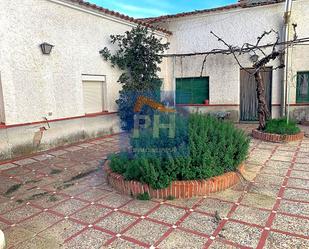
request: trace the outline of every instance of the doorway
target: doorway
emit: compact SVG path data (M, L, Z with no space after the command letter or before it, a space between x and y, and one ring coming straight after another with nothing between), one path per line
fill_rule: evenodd
M256 84L254 76L246 71L254 72L254 69L241 69L240 72L240 121L258 121L258 103L256 89ZM261 71L262 77L264 83L265 89L265 95L268 108L271 114L271 105L272 83L272 67L267 67Z

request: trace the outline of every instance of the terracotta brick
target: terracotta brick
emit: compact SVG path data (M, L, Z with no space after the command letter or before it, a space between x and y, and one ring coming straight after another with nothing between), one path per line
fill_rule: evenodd
M149 186L136 181L127 181L120 175L111 171L109 167L107 162L104 167L105 172L107 177L108 183L112 186L118 191L128 195L132 194L136 196L141 193L148 192L152 198L167 198L168 196L172 196L176 198L190 198L196 196L201 196L208 195L215 192L221 191L230 187L239 182L240 180L236 172L228 172L221 176L214 177L210 179L206 180L179 181L175 181L167 188L158 190L154 190ZM239 166L238 171L242 173L245 169L243 164Z
M257 130L253 130L252 133L252 135L254 138L266 141L275 142L290 142L299 140L303 139L304 135L303 131L298 134L292 135L282 135L266 133L261 132Z

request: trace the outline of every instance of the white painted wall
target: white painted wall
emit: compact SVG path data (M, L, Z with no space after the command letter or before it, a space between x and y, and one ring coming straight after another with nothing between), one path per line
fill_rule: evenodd
M156 24L171 31L173 34L170 38L171 47L168 53L173 54L211 51L216 48L225 48L217 39L210 34L211 30L221 37L228 43L240 46L246 42L255 43L257 38L265 31L272 29L279 31L281 35L283 31L283 25L284 3L251 8L227 10L216 12L169 19ZM208 56L204 77L209 75L210 81L210 104L239 104L240 100L240 91L239 87L240 77L239 67L232 55L227 56L223 55ZM175 71L171 70L167 71L167 82L166 89L174 89L174 77L196 77L200 76L202 62L204 58L203 56L196 56L190 57L177 58L175 62ZM309 16L305 14L305 10L309 9L309 1L305 0L298 0L293 2L293 9L292 22L298 23L298 32L299 38L305 37L309 37ZM294 48L292 68L294 72L301 70L309 70L309 46ZM283 83L283 70L273 71L272 104L276 105L281 103L281 91ZM239 59L246 68L252 66L247 55ZM273 116L279 116L279 107L273 106ZM296 89L294 88L291 98L291 103L295 103L295 95ZM264 40L265 44L274 41L274 36ZM278 66L279 60L268 64L274 67ZM169 68L173 68L172 59L168 59L169 63Z
M0 75L0 123L4 123L5 121L5 113L4 106L3 97L2 88L1 77L1 73Z
M121 86L117 81L121 73L119 69L113 67L100 56L99 51L106 46L112 48L110 41L110 34L123 34L137 24L84 7L66 0L1 0L0 5L0 73L1 77L0 86L0 122L4 122L8 127L0 127L0 161L91 138L121 132L118 115L112 112L117 111L116 100ZM106 76L106 102L103 106L111 113L107 115L91 116L85 116L82 81L86 77L85 74ZM43 55L39 46L43 41L55 45L50 56ZM25 124L40 121L44 121L44 117L57 122ZM155 32L157 36L166 40L164 33ZM164 75L166 65L162 65ZM73 119L62 119L62 118L78 117ZM3 93L3 102L1 98L1 89Z
M83 102L82 85L82 74L106 75L107 81L107 105L108 111L116 111L115 99L117 98L120 87L117 81L120 74L119 70L111 68L111 65L100 56L99 51L106 46L111 47L109 40L110 34L122 34L136 25L134 24L113 18L112 19L92 14L55 3L50 0L8 0L0 2L0 38L0 67L4 99L6 125L38 121L42 121L42 117L53 119L68 117L80 116L85 114ZM39 45L44 42L51 43L55 46L50 56L42 55ZM47 115L51 112L52 116ZM99 12L91 12L97 14Z

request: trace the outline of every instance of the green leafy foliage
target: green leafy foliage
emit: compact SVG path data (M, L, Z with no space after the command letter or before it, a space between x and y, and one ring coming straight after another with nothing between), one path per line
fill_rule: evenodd
M166 200L174 200L176 198L174 196L170 195L168 196L167 196Z
M140 200L147 201L145 200L150 200L151 198L148 192L143 192L145 193L142 193L138 195L137 194L137 199Z
M231 171L235 171L240 163L244 161L247 155L249 147L249 138L240 130L230 123L217 120L215 117L197 114L191 114L188 119L181 119L181 115L176 118L175 139L169 139L167 133L161 132L159 138L153 138L148 130L142 131L138 138L131 138L132 153L125 152L118 155L114 155L110 157L111 162L110 166L113 171L123 175L128 180L136 180L148 184L155 189L161 189L169 186L172 180L184 180L205 179ZM187 126L185 121L183 120L187 120ZM139 149L144 148L144 151Z
M291 135L296 134L300 132L300 128L297 125L295 121L291 121L291 119L288 124L286 118L281 118L279 119L273 119L266 122L266 126L264 132L269 133L285 135Z
M138 26L122 35L111 35L111 44L118 46L116 51L113 55L107 47L100 51L100 52L104 59L111 62L112 65L120 68L123 72L117 81L122 84L122 89L119 98L116 102L118 106L118 111L122 124L122 128L127 131L132 129L134 122L134 106L136 102L136 98L140 95L147 96L154 100L158 100L157 92L160 88L162 83L157 74L160 70L159 64L162 62L162 55L169 46L169 43L164 43L146 28L142 26ZM142 110L141 114L151 114L153 109L146 107Z

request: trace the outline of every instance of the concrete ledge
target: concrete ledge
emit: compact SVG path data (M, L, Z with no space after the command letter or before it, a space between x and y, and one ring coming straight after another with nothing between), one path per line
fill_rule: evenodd
M50 123L42 122L34 123L23 125L17 125L6 127L0 129L0 161L4 161L26 156L59 147L68 145L87 140L121 132L119 118L116 112L110 114L86 116L70 119L72 118L57 120Z
M265 141L277 143L287 142L291 142L295 141L302 140L304 136L304 132L301 132L297 134L291 135L286 135L274 134L262 132L258 130L254 129L256 130L252 130L252 134L253 138Z
M300 124L305 126L309 126L309 121L304 121L304 120L300 122Z
M160 189L156 190L151 188L148 184L144 184L140 182L136 181L129 181L125 180L123 176L119 174L112 172L109 166L110 161L106 161L103 167L108 181L111 186L120 193L132 196L136 196L143 193L148 192L152 198L157 198L164 199L171 196L175 198L188 198L200 196L204 196L217 192L222 191L235 185L240 182L240 177L239 173L235 172L229 172L224 174L220 176L213 177L209 179L205 180L173 181L169 187L164 189ZM242 175L244 172L244 166L243 164L239 166L238 170Z

